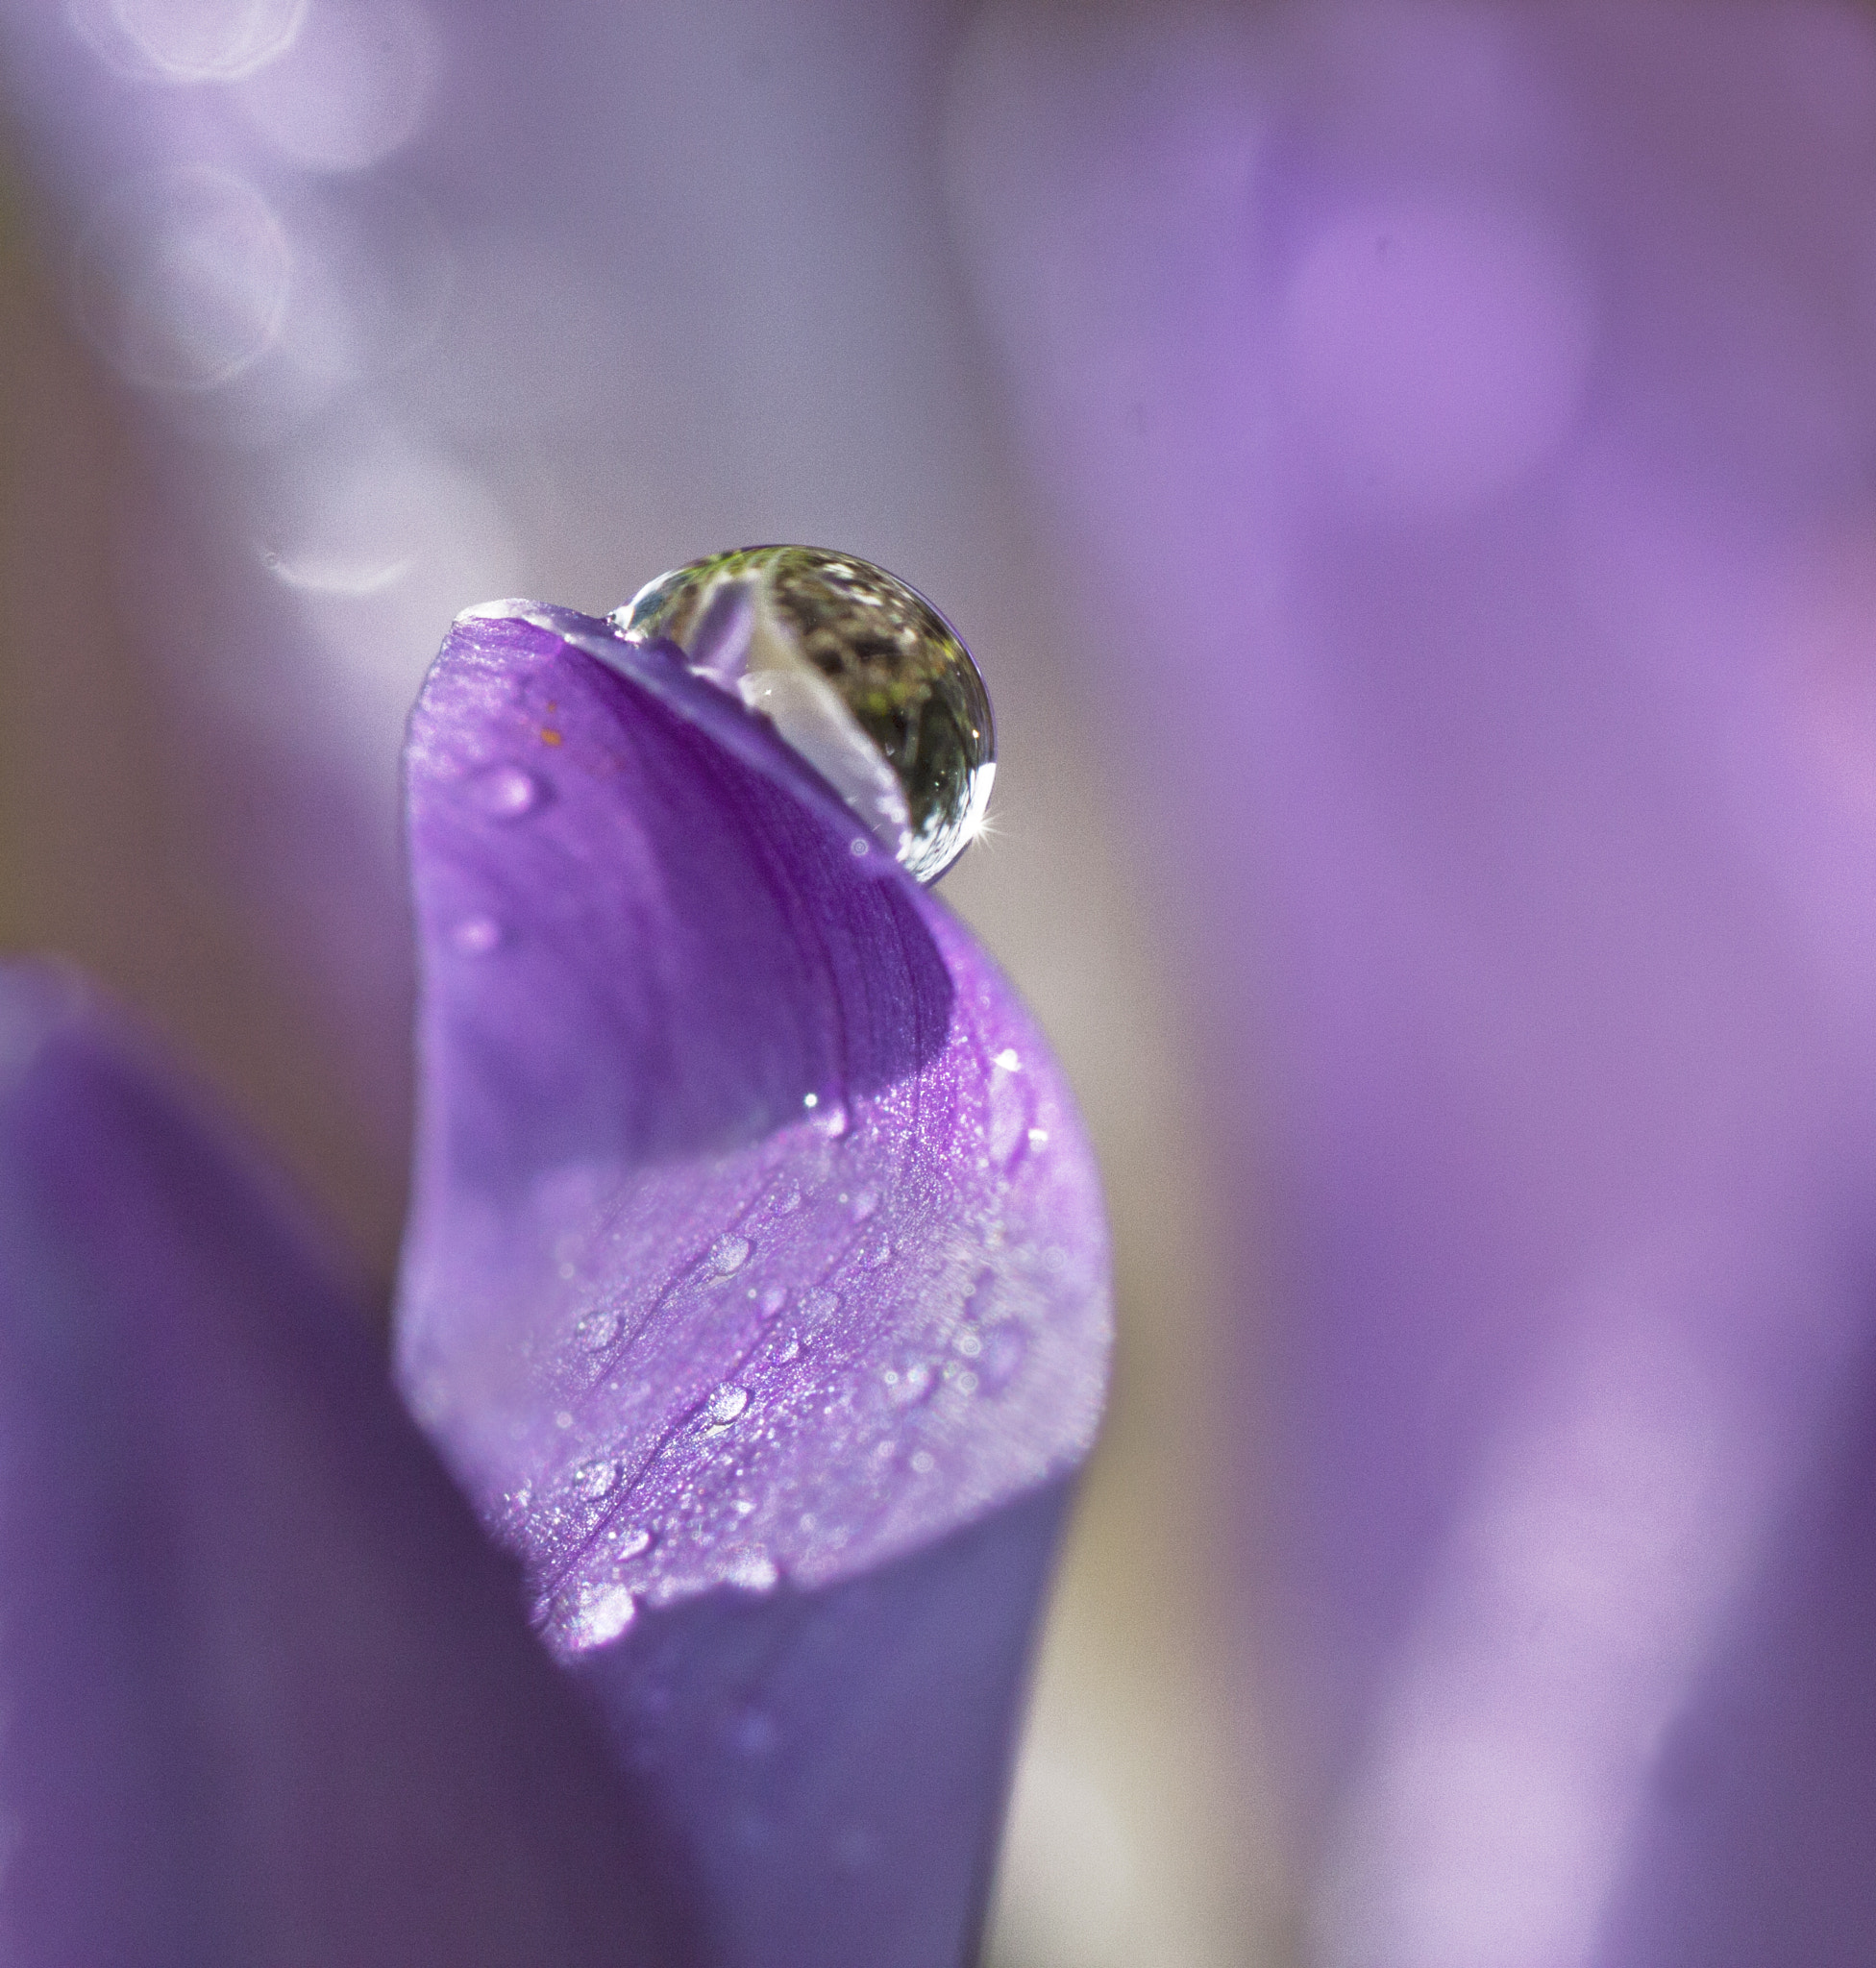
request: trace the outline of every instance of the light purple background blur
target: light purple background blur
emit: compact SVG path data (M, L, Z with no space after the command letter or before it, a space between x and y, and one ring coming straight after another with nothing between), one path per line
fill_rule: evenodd
M769 537L847 546L905 575L957 620L992 680L1002 742L996 834L946 885L1029 994L1085 1099L1112 1187L1124 1321L1119 1400L1066 1575L1020 1791L995 1956L1009 1968L1315 1960L1346 1968L1856 1960L1876 1922L1868 1388L1876 908L1876 23L1846 5L755 6L504 8L430 0L12 0L0 13L21 211L5 284L7 933L73 949L150 1007L310 1178L380 1276L399 1220L408 980L394 824L401 718L451 615L515 591L602 611L695 554Z

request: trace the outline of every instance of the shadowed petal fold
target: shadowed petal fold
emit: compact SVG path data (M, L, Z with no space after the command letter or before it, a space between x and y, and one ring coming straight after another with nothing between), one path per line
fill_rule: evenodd
M601 1703L642 1800L699 1869L713 1961L942 1964L964 1958L981 1913L1029 1634L1070 1481L1089 1448L1102 1397L1110 1332L1104 1225L1093 1162L1056 1067L999 973L946 911L909 880L768 726L660 648L625 645L598 620L513 603L462 619L445 645L413 718L407 774L423 969L420 1148L401 1308L401 1369L412 1399L490 1523L527 1563L543 1635Z
M624 1803L601 1745L529 1636L513 1578L403 1412L355 1314L277 1206L139 1059L80 983L56 970L0 970L0 1958L30 1968L133 1962L146 1968L257 1968L257 1964L604 1964L678 1959L681 1943L640 1914Z

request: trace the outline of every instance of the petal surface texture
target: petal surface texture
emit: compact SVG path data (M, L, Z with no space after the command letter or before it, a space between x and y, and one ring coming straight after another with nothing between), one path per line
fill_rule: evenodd
M401 1373L478 1506L529 1569L543 1636L601 1702L643 1803L685 1855L705 1900L711 1961L945 1964L967 1958L982 1908L1030 1631L1069 1482L1092 1443L1111 1339L1104 1222L1091 1156L1052 1059L997 972L943 908L907 880L767 725L659 649L624 645L595 619L516 605L457 624L415 711L407 767L424 978L419 1048L426 1088L401 1316Z
M400 1406L360 1323L277 1207L124 1043L82 985L53 970L0 970L0 1958L22 1967L257 1968L257 1964L604 1964L681 1960L682 1944L636 1914L626 1806L600 1741L530 1636L514 1581Z

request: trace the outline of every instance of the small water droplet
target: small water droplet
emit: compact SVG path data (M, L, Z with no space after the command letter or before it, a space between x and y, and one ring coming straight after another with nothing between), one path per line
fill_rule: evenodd
M717 1388L710 1397L707 1411L711 1421L719 1426L727 1426L736 1420L747 1408L750 1397L746 1389L730 1383L724 1383Z
M761 1314L766 1318L775 1316L786 1303L787 1292L785 1287L776 1284L769 1287L762 1292L759 1303Z
M852 1215L856 1221L864 1221L872 1216L877 1207L877 1196L872 1190L862 1190L852 1198Z
M1014 1048L1005 1047L994 1056L993 1065L1003 1071L1013 1072L1021 1070L1021 1058Z
M555 1416L555 1425L559 1429L564 1430L571 1429L573 1422L573 1416L570 1411L563 1410L557 1412Z
M726 1277L733 1274L742 1267L750 1255L751 1247L750 1240L738 1234L728 1233L719 1238L710 1252L711 1265L718 1274Z
M803 1106L810 1110L817 1109L821 1101L818 1093L810 1092L803 1096Z
M995 741L989 696L963 642L931 605L897 578L855 556L802 546L761 546L708 556L657 578L610 617L615 631L632 641L676 643L694 670L738 694L809 761L917 880L934 881L982 828L995 767ZM851 851L864 857L872 843L858 837Z
M499 820L518 820L532 812L541 801L543 787L535 775L514 764L497 764L481 769L470 777L468 784L471 800L484 814Z
M601 1309L587 1314L580 1319L575 1329L577 1337L581 1344L592 1350L599 1351L608 1347L618 1336L621 1322L618 1312L608 1309Z
M838 1140L846 1135L850 1122L845 1106L837 1102L825 1106L812 1117L811 1124L818 1133L829 1140Z
M1031 1148L1037 1151L1047 1146L1049 1138L1048 1130L1033 1126L1027 1130L1027 1139Z
M621 1559L629 1559L639 1556L649 1550L654 1540L651 1529L641 1526L616 1526L608 1534L609 1539L614 1543L616 1556Z
M587 1463L574 1472L573 1483L576 1489L581 1496L591 1501L598 1501L609 1494L619 1482L620 1473L616 1464L610 1461L602 1459Z
M460 954L467 956L483 956L491 953L500 947L506 937L501 923L494 918L486 915L474 915L457 921L450 932L451 946Z
M931 1473L936 1468L936 1459L929 1451L922 1449L913 1453L909 1460L909 1465L915 1473L923 1475Z

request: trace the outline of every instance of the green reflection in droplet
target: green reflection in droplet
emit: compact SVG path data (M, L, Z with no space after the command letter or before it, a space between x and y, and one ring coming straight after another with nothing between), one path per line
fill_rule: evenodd
M923 883L935 880L981 828L994 772L995 745L991 705L981 676L960 638L931 604L898 578L854 555L802 546L766 545L702 558L653 580L611 618L617 630L637 641L667 640L680 648L688 663L767 715Z

